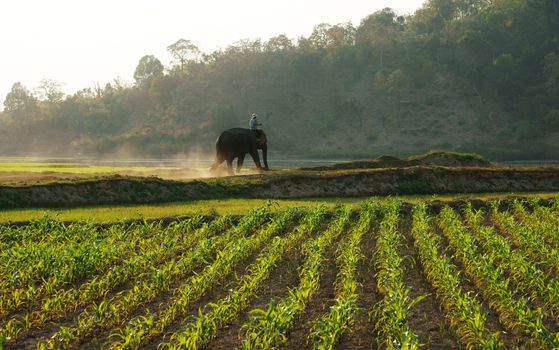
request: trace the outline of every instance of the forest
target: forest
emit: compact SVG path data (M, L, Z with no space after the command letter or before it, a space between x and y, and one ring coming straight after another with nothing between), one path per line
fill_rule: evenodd
M311 34L294 39L280 34L267 40L242 39L226 48L209 53L201 52L190 39L181 38L167 48L175 60L167 67L151 54L140 57L134 73L134 84L117 79L105 86L87 87L68 96L61 92L60 83L44 79L38 88L32 89L16 81L5 98L4 109L0 114L0 153L4 155L178 157L197 154L212 155L216 138L222 130L233 127L247 127L250 114L257 113L268 136L270 157L304 157L373 158L381 154L404 155L439 149L478 153L495 160L557 159L556 149L559 144L559 2L555 0L428 0L414 14L403 16L388 8L365 16L359 23L317 24Z

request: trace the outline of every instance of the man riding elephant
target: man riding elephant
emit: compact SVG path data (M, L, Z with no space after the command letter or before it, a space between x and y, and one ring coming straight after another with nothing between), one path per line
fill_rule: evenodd
M249 128L252 130L258 130L258 126L259 126L263 125L257 120L257 115L256 113L252 113L251 119L249 121Z
M251 156L256 166L260 170L269 170L267 159L267 139L263 130L256 128L261 125L256 119L257 115L253 113L252 117L249 124L250 129L234 128L222 132L216 141L216 158L214 163L209 170L213 172L221 164L226 160L229 174L233 176L232 161L237 157L237 173L239 173L245 157L247 153ZM264 167L261 166L258 149L262 149Z

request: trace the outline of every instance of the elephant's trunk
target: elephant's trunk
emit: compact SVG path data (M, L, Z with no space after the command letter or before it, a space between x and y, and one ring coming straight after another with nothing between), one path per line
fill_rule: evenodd
M263 160L264 166L264 167L267 171L269 168L267 161L267 146L265 143L262 147Z

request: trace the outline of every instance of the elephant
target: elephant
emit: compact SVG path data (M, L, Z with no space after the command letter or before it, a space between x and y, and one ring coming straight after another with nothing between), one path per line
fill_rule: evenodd
M216 159L210 169L211 173L221 164L225 161L227 162L228 174L233 175L232 163L234 158L237 158L237 173L240 172L246 153L250 154L256 166L260 170L269 170L267 159L267 139L265 133L261 130L254 130L242 128L234 128L223 131L216 141ZM262 149L264 168L261 166L258 149Z

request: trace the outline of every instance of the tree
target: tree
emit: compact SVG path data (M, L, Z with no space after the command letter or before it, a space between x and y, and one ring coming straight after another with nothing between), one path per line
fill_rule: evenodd
M492 0L455 0L457 18L462 19L474 15L478 13L491 5Z
M437 16L440 16L444 21L448 21L454 18L458 10L456 0L429 0L425 6L432 8Z
M344 46L352 46L355 42L355 36L356 30L350 22L338 24L333 26L326 23L322 23L316 26L308 39L314 48L336 48Z
M189 40L183 39L182 38L173 44L167 47L167 49L173 57L178 61L181 71L183 71L185 67L187 62L191 60L197 61L200 59L201 53L198 47Z
M399 35L403 30L405 22L405 18L401 16L397 16L393 10L388 8L376 12L362 20L360 25L356 31L356 43L371 45L379 50L380 54L380 70L384 69L384 57L385 47L390 43L396 42Z
M51 102L52 103L61 102L64 96L64 94L61 89L62 89L63 83L58 82L50 79L42 79L39 86L35 90L36 95L38 96L39 100Z
M326 48L328 44L329 39L328 36L328 31L330 30L331 26L331 25L326 23L322 23L314 27L313 31L309 38L310 43L311 43L314 48Z
M249 39L241 39L229 46L225 51L226 54L235 55L240 54L244 54L257 53L262 51L262 43L260 39L253 40Z
M288 50L293 49L294 46L292 41L284 34L282 34L275 37L270 38L264 45L265 51L273 51L271 52L280 51L284 51Z
M362 20L356 31L356 39L357 43L366 44L372 44L374 45L383 42L388 42L388 36L398 34L396 33L402 30L405 23L405 18L401 16L397 16L395 12L390 8L384 8L383 10L373 13Z
M136 84L140 86L151 81L153 78L158 77L163 75L164 68L161 62L157 58L152 55L145 55L140 59L138 64L134 73L134 77Z
M330 48L335 48L345 46L350 46L354 45L355 41L355 37L356 31L355 27L350 22L344 23L338 24L329 28L326 34L327 36L327 46Z
M12 85L12 89L6 96L4 103L5 110L9 112L13 112L20 115L23 115L35 109L37 100L35 96L20 82L17 82Z

